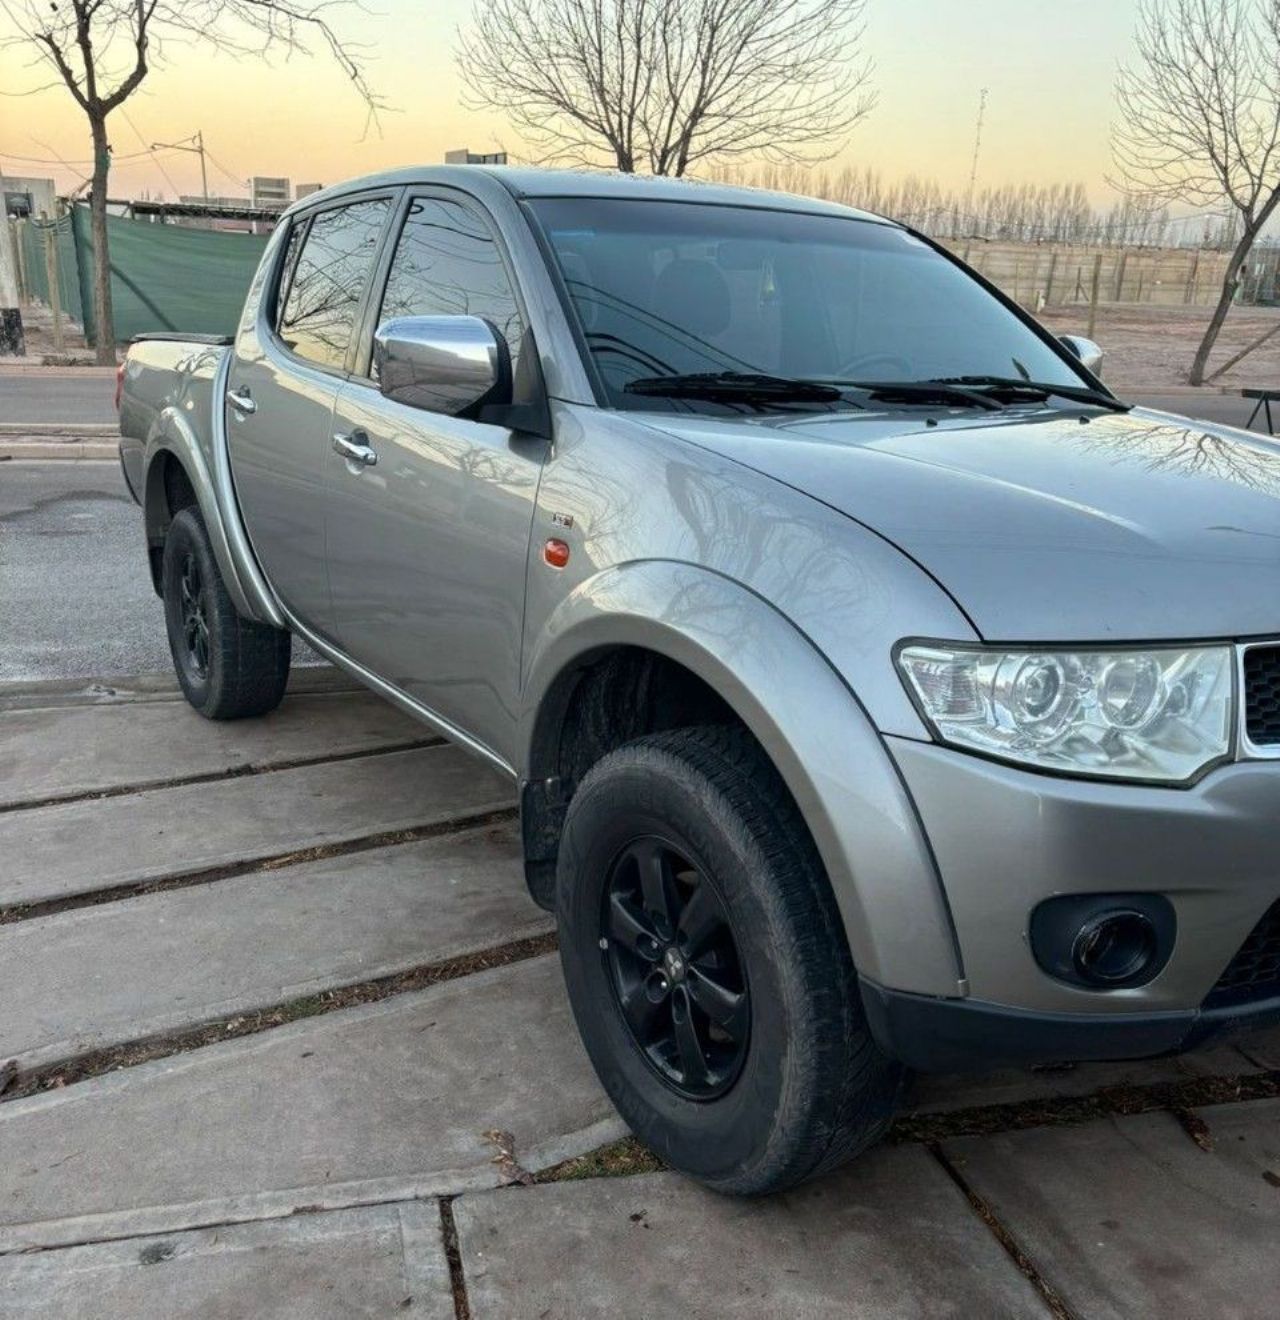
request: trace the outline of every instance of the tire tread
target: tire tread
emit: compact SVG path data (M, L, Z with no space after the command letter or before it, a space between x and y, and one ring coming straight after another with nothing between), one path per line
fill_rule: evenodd
M207 718L221 720L256 717L274 710L283 698L290 667L292 636L286 631L242 617L236 609L219 573L202 515L195 505L180 510L170 525L165 541L163 578L170 646L179 682L190 704ZM203 686L193 683L185 672L170 613L168 596L183 543L190 540L201 561L201 573L208 587L210 611L210 655L208 677Z
M843 925L831 886L811 835L780 775L748 731L737 726L693 726L647 736L627 743L598 762L581 782L580 791L624 762L634 766L637 758L683 765L694 772L723 801L765 856L770 884L785 913L789 944L777 952L789 975L801 976L813 1016L803 1040L799 1071L807 1080L805 1101L782 1110L770 1153L757 1167L719 1179L703 1179L718 1190L743 1194L783 1190L836 1167L881 1138L889 1126L901 1087L902 1070L879 1051L868 1029Z

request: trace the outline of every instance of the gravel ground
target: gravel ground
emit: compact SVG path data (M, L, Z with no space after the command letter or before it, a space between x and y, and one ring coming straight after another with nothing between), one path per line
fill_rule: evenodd
M1207 308L1160 307L1113 304L1100 306L1094 338L1105 350L1104 377L1115 389L1158 391L1161 387L1187 385L1187 373L1210 314ZM1280 308L1250 308L1235 308L1229 314L1210 362L1210 370L1278 322ZM1253 386L1280 388L1280 333L1212 384L1236 390ZM1046 308L1039 318L1054 334L1087 333L1088 307L1067 306Z

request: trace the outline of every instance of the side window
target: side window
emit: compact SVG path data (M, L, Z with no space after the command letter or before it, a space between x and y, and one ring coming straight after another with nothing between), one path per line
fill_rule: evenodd
M325 366L342 367L364 288L373 264L379 238L389 206L387 199L375 199L320 213L312 220L296 262L278 328L280 340L298 356Z
M281 265L279 278L276 288L274 311L271 320L273 328L279 330L284 303L291 287L307 225L304 219L292 225L287 241L287 245Z
M434 315L474 315L490 320L506 338L515 364L523 328L515 296L493 234L476 213L457 203L430 198L413 199L398 241L378 318L379 323L395 317Z

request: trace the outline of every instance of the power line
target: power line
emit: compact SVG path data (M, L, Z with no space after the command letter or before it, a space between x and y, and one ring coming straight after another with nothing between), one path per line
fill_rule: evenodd
M172 190L176 201L181 194L179 189L170 176L159 159L153 147L149 147L124 106L120 106L121 112L127 123L139 141L146 149L146 154L150 156L152 160Z
M94 163L92 159L68 159L60 157L45 158L28 156L10 152L0 151L0 158L32 164L51 165L59 165L68 168L79 166L90 166ZM113 163L136 160L148 156L153 156L154 152L143 151L134 153L120 154L112 153Z
M205 153L219 171L227 178L238 185L244 186L247 180L247 176L240 176L235 174L229 170L206 148Z

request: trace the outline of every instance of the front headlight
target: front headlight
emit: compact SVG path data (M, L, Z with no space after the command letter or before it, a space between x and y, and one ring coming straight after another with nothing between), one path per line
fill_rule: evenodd
M999 650L916 644L901 647L896 658L910 690L939 740L955 746L1056 772L1160 782L1185 782L1230 751L1234 708L1233 653L1228 647L1094 651Z

